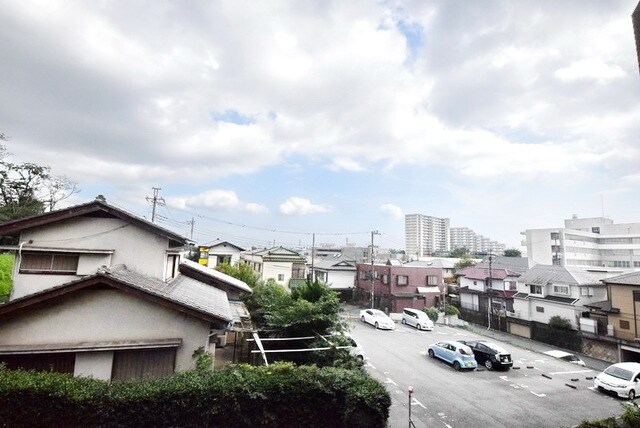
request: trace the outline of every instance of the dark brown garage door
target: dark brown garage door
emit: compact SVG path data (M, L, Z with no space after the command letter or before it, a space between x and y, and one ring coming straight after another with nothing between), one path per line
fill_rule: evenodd
M161 348L157 349L131 350L117 351L114 354L112 376L112 380L124 380L148 378L155 378L169 375L173 373L174 369L176 348Z
M62 373L74 373L75 361L75 353L43 353L41 354L0 355L0 363L5 363L8 368L14 370L19 369L41 371L50 371Z

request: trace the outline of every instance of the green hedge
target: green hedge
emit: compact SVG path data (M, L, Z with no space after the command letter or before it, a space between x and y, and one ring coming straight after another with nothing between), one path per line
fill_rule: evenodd
M9 253L0 254L0 304L8 300L11 291L12 285L12 272L14 260L14 256Z
M258 367L245 365L233 366L217 371L196 371L177 374L164 379L139 382L106 382L54 373L42 373L6 370L0 365L0 426L161 426L184 427L190 426L249 427L384 427L388 418L391 399L385 387L361 370L348 370L328 367L302 366L298 367L285 363Z

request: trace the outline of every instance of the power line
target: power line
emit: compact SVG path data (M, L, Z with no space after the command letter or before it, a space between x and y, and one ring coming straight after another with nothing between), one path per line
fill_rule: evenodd
M152 202L152 214L151 223L155 222L156 209L156 205L159 203L165 204L165 200L160 197L159 199L158 194L161 189L162 188L152 187L154 193L152 198L146 197L146 200Z

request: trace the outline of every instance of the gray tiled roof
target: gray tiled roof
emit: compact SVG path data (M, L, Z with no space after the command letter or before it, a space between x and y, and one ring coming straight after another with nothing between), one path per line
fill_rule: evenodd
M215 269L209 268L194 262L190 260L182 260L181 264L195 270L200 273L213 279L216 279L234 287L244 292L251 293L254 291L245 282L219 271Z
M165 282L136 272L128 269L122 264L105 270L104 274L126 283L131 286L148 292L209 315L229 321L234 318L225 292L183 275L178 276L169 282Z
M533 263L534 262L530 262L528 258L524 257L509 257L497 255L492 255L491 268L494 269L505 269L513 271L521 274L528 270ZM485 268L489 268L489 262L488 258L486 258L476 265L476 267Z
M602 285L601 279L614 275L615 273L604 271L600 271L581 267L566 267L554 265L535 265L523 274L518 281L526 284L543 285L553 283L557 284L578 285Z
M604 279L603 278L603 282L610 284L633 285L640 286L640 272L633 272Z

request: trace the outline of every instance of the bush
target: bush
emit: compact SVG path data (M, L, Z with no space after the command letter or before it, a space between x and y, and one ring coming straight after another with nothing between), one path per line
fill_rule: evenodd
M452 305L448 304L446 304L445 307L445 315L459 315L459 311L458 308Z
M566 330L571 330L572 328L570 320L567 319L557 315L550 317L549 322L549 326L557 329Z
M423 310L427 315L434 323L437 322L438 318L439 311L434 307L430 307L428 308L424 308Z
M384 386L361 370L349 370L308 366L296 367L288 363L258 367L244 365L230 366L218 371L192 371L157 380L107 383L102 381L56 373L43 373L7 370L0 365L0 420L4 426L24 427L29 426L223 426L246 427L265 426L298 427L385 427L392 399Z

